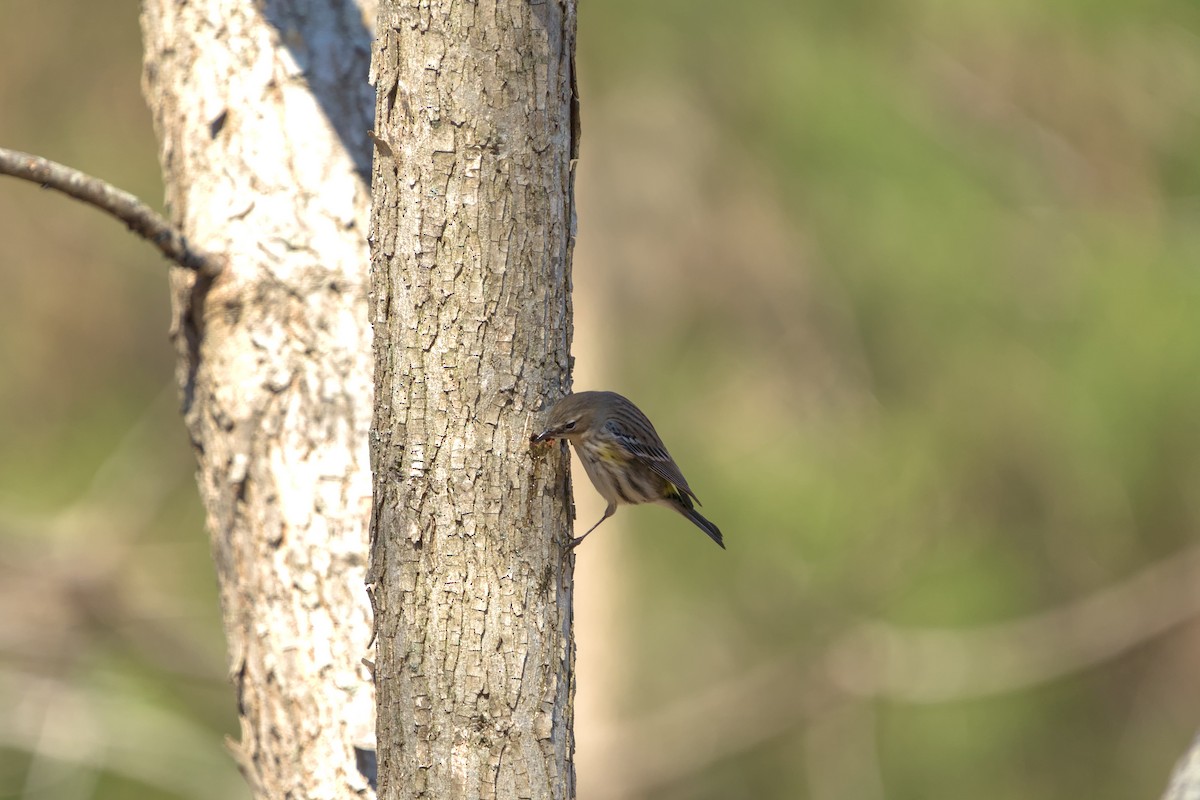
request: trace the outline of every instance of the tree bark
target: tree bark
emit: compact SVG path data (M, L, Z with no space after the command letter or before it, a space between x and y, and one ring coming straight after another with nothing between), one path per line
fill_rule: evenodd
M156 124L171 216L189 238L228 264L215 280L173 269L174 335L185 420L198 458L198 480L208 519L241 722L241 742L234 750L257 797L360 798L368 786L356 767L353 745L371 746L374 718L373 685L362 663L372 633L365 587L370 484L367 445L372 392L367 316L365 232L372 94L366 82L371 40L357 5L333 0L246 3L229 0L144 0L142 16L145 51L144 89Z
M371 244L377 404L371 447L375 473L371 575L376 624L380 798L569 798L574 796L572 586L564 544L570 536L569 473L565 448L530 449L535 412L566 390L570 365L570 260L573 238L572 174L578 136L573 62L576 12L574 0L479 4L433 1L421 4L381 3L373 67L378 97Z

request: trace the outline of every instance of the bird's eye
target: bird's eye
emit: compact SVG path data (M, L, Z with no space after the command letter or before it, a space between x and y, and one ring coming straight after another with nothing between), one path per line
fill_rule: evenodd
M577 422L575 419L566 423L563 427L563 431L570 431L575 429Z

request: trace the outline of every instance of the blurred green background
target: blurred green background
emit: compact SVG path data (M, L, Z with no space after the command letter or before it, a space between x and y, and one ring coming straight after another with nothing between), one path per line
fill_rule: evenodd
M625 509L579 552L580 798L1155 798L1200 722L1200 566L1193 538L1200 524L1200 12L1195 2L966 1L582 2L578 43L584 126L579 182L577 386L622 390L649 413L730 545L725 554L665 510ZM164 266L153 250L95 211L10 179L0 181L0 708L0 795L65 798L245 797L221 738L236 732L210 559L173 383ZM7 0L0 64L0 143L74 165L157 203L162 193L149 117L141 101L137 4ZM580 521L591 525L591 487L581 483Z

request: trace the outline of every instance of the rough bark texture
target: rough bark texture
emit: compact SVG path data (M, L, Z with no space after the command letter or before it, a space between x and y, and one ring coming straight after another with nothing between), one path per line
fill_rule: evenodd
M237 754L254 792L261 798L355 798L367 791L351 745L371 745L374 723L373 685L362 663L371 635L370 611L364 587L370 495L367 443L372 397L366 281L367 171L373 96L366 82L371 40L358 6L333 0L249 3L230 0L144 0L142 21L146 48L144 85L157 129L171 215L193 242L228 259L225 271L212 283L176 269L172 279L183 411L199 460L198 478L209 521L242 728Z
M381 3L373 70L378 95L372 240L377 407L372 443L375 489L371 578L378 647L380 798L568 798L574 795L572 719L573 661L570 557L562 549L570 534L569 475L565 448L530 448L536 411L567 388L570 343L569 270L573 235L572 172L577 140L573 71L575 1L459 3L433 1L419 4Z

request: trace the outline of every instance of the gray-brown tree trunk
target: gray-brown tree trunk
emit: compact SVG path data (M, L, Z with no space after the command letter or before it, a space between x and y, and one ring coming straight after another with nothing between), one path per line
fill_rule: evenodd
M254 793L261 798L351 798L370 793L356 766L354 745L371 747L374 724L374 688L362 660L368 653L372 619L365 589L370 493L367 441L373 399L366 289L369 139L373 97L366 82L371 39L358 6L336 0L237 2L230 0L144 0L142 19L145 44L145 92L155 121L171 214L192 242L227 259L228 267L212 285L197 283L193 274L174 269L175 339L184 416L198 456L198 478L212 539L242 729L236 753Z
M505 0L476 4L433 0L419 4L381 2L373 69L377 93L372 246L377 406L371 447L375 474L371 581L377 636L378 736L381 798L571 798L574 794L572 717L573 661L570 557L562 551L570 530L568 461L563 448L530 448L536 411L567 389L571 327L569 289L573 223L572 172L577 143L573 68L575 0Z

